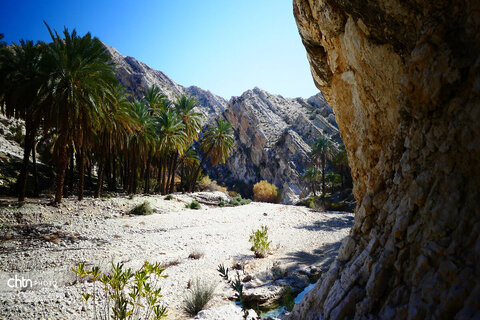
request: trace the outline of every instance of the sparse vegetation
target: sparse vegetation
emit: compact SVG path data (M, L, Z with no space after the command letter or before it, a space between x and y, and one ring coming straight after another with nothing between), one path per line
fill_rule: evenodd
M150 215L153 213L153 209L151 207L150 202L146 201L143 202L143 203L136 206L131 210L130 210L129 214L134 215Z
M213 180L213 182L208 176L204 176L199 182L198 184L199 190L204 191L218 191L223 192L227 194L229 190L225 187L218 185L217 181Z
M270 247L271 241L268 241L268 236L267 232L268 230L267 226L262 226L259 230L253 231L252 230L252 234L249 239L249 242L253 243L252 244L251 250L252 250L257 258L265 258L270 250Z
M280 197L280 193L277 187L274 185L264 180L262 180L254 185L253 190L254 196L254 200L257 201L262 202L279 203L281 199Z
M227 268L222 264L220 264L217 269L217 270L222 278L226 281L235 292L235 299L242 304L242 309L244 308L243 303L243 284L240 278L240 274L237 270L235 280L230 279L229 274L229 269Z
M167 277L162 272L166 269L157 263L153 264L146 261L139 270L134 272L130 268L125 269L123 264L113 264L109 272L103 273L98 266L86 269L84 264L80 263L72 270L79 278L93 283L93 288L90 292L84 287L82 298L86 304L91 303L93 307L93 314L85 318L94 319L116 319L120 320L131 319L152 319L164 319L167 315L166 307L161 304L161 289L158 285L158 279ZM98 291L103 291L105 295L100 295Z
M237 206L244 205L251 203L251 200L249 199L245 199L240 195L238 195L234 198L230 199L229 204L233 206Z
M169 194L165 196L164 200L172 200L173 198L174 197L170 194Z
M197 210L201 208L201 205L197 202L199 201L194 200L190 203L185 205L186 208Z
M195 316L199 311L203 310L208 303L213 297L216 285L208 283L197 278L195 281L189 281L190 285L190 288L185 296L183 303L183 309L187 314L191 316Z

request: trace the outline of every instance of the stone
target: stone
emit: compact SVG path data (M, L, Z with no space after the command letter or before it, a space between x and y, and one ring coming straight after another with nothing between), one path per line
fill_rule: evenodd
M431 319L440 318L471 319L480 313L480 303L474 303L478 297L480 267L478 263L480 241L478 236L480 185L480 95L480 21L478 1L468 0L459 2L439 1L408 2L312 0L293 0L293 9L300 36L305 47L315 84L334 111L337 123L348 154L354 185L353 191L358 203L354 225L350 233L353 243L346 241L340 250L334 266L305 298L305 303L298 305L286 319L331 319L352 316L352 305L347 298L361 291L355 310L355 319ZM366 249L369 254L359 260ZM373 239L376 245L367 248Z

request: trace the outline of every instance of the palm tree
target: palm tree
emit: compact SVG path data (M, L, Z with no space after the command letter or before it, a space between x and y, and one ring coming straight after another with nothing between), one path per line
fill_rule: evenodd
M341 179L341 186L342 190L344 189L345 185L345 181L349 171L347 153L344 145L342 144L341 144L338 149L334 157L333 161L335 165L338 169Z
M183 95L178 98L174 104L174 108L178 115L181 119L185 127L186 134L189 142L193 142L193 141L198 139L198 134L201 128L201 119L203 115L192 110L198 105L198 101L194 98Z
M164 110L157 118L157 126L158 130L157 132L160 137L160 143L159 150L161 154L161 160L160 167L164 169L161 170L161 183L160 190L162 194L173 191L174 183L174 169L176 166L178 155L182 155L184 150L186 149L187 141L187 135L185 131L185 126L174 110Z
M313 193L313 196L316 197L316 185L320 175L320 172L314 167L307 169L303 175L302 174L302 178L310 184L310 188Z
M86 144L93 127L98 126L103 115L105 105L102 101L102 92L116 82L113 65L109 56L100 40L89 33L82 37L78 36L75 30L70 34L65 27L63 34L65 38L61 38L57 32L53 33L49 26L45 22L53 42L49 47L47 57L51 67L48 84L52 102L49 118L49 123L56 128L57 138L55 142L55 150L57 158L57 177L55 203L61 203L65 172L69 158L67 151L68 144L74 146L78 154L78 162L80 179L79 184L79 199L83 199L84 156Z
M166 95L162 94L157 86L154 85L143 91L143 99L147 106L151 109L153 113L156 113L162 110L164 110L168 108L170 104L171 104Z
M335 152L335 148L332 142L326 138L322 136L315 141L312 148L311 155L312 160L317 167L320 166L322 175L322 197L325 197L326 187L325 180L326 170L326 166L327 160L331 160Z
M5 47L0 49L0 69L2 76L0 93L2 110L8 117L22 118L25 122L26 133L24 147L24 156L21 170L17 185L18 191L18 200L24 202L25 198L27 175L27 171L29 160L29 154L34 150L35 138L42 116L42 108L46 103L42 90L46 81L46 75L44 66L45 46L43 43L34 44L33 41L25 41L21 40L19 44L14 44L10 47ZM33 152L33 158L35 163L35 153Z
M194 174L190 183L189 192L192 192L199 175L202 167L207 158L210 158L211 164L214 165L224 163L233 149L234 145L234 139L232 126L228 121L221 119L216 119L216 125L210 125L204 136L200 145L200 149L202 150L204 155L197 169Z

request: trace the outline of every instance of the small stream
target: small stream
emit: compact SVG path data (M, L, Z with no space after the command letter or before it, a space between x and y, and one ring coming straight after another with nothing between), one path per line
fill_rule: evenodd
M261 318L265 318L265 319L270 317L274 318L279 316L281 314L286 311L286 307L285 306L281 306L281 307L271 310L267 311L269 312L261 313L260 316ZM299 304L302 300L305 295L306 294L314 288L315 284L315 283L309 285L301 292L295 297L294 302L295 304Z

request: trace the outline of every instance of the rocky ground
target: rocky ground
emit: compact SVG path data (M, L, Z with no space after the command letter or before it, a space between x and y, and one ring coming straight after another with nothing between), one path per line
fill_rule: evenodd
M276 297L283 285L287 284L298 291L327 269L353 222L353 214L337 212L315 212L303 207L258 203L235 207L219 207L215 205L225 195L221 193L197 193L189 195L175 194L173 200L166 200L161 196L118 197L106 199L89 199L79 202L73 198L67 199L58 208L49 205L47 199L31 200L19 208L12 199L0 199L0 319L77 319L87 317L79 295L85 284L77 282L71 268L79 262L86 262L87 266L100 265L105 271L111 262L123 262L127 267L139 268L145 260L169 265L166 271L168 278L161 280L163 299L169 310L169 319L188 319L182 311L182 303L189 281L198 278L217 284L213 301L208 306L212 311L204 313L204 318L215 318L226 309L226 305L235 306L230 299L234 294L218 275L217 266L223 263L226 267L238 266L242 269L241 274L245 280L246 296L253 300L263 302ZM267 226L273 249L268 258L256 259L251 251L248 239L251 232L263 225ZM8 288L6 281L15 275L37 281L36 285L26 290ZM147 216L131 216L126 214L131 208L145 200L149 201L155 213ZM185 209L185 205L195 198L203 205L200 210ZM188 258L193 253L198 253L199 259Z

